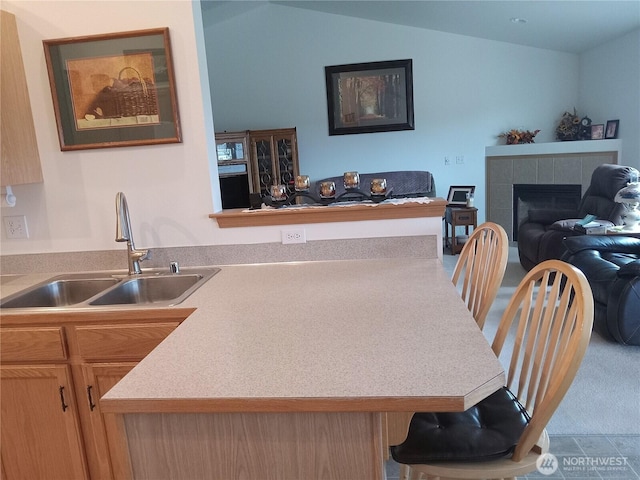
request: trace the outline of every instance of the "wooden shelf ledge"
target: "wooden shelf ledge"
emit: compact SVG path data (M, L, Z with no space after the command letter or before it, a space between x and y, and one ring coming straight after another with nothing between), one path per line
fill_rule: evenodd
M260 210L232 209L208 215L209 217L216 220L220 228L228 228L299 224L360 221L428 217L443 217L447 203L443 198L432 198L428 203L413 201L398 204L390 203L382 203L374 205L353 204L346 206L332 206L283 209L268 209Z

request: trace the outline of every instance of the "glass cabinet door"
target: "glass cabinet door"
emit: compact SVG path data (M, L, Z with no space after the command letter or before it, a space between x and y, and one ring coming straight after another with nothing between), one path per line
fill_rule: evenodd
M295 168L293 158L293 140L290 138L279 138L275 141L277 142L278 164L279 183L286 186L289 195L293 194L295 190L295 186L294 184L297 173L297 168Z
M223 142L216 144L218 162L222 162L234 160L245 160L246 153L244 150L244 146L242 142Z
M230 163L239 163L248 161L250 154L247 149L246 133L242 132L237 133L216 133L216 147L217 159L219 164Z
M251 131L252 165L254 172L254 190L259 191L262 196L270 196L270 186L280 184L285 185L289 195L295 192L295 178L299 173L295 128Z
M257 174L258 188L256 188L262 196L266 196L270 194L270 187L275 184L274 178L277 178L273 163L272 146L272 142L270 138L257 140L253 144L257 162Z

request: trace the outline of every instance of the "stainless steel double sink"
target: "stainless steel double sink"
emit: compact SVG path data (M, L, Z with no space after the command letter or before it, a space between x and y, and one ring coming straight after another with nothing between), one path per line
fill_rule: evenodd
M97 272L59 275L8 296L0 301L0 309L63 308L99 307L123 305L134 306L174 306L183 301L207 281L221 270L217 267L207 268L184 268L178 273L172 273L165 270L161 271L148 270L138 275L130 275L114 272Z

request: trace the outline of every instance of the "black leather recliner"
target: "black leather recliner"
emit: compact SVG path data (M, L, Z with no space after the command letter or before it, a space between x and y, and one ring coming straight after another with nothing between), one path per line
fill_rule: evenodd
M528 271L542 261L553 259L561 259L565 251L562 241L565 237L579 234L572 229L576 221L590 214L595 216L600 220L605 220L620 226L623 222L621 216L627 207L614 201L616 193L630 182L638 181L639 171L632 167L608 164L597 166L593 173L590 184L582 198L577 211L554 209L529 210L527 220L520 225L518 231L518 252L521 265Z
M585 275L590 285L594 299L594 330L606 338L613 339L620 343L628 345L640 345L640 238L614 235L603 236L583 235L565 238L563 242L567 250L562 259L580 269Z

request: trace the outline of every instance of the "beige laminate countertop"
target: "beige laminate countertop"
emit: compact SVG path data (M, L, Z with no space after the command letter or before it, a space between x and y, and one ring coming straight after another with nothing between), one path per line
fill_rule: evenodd
M198 309L103 398L100 405L105 412L129 413L136 412L347 411L401 411L465 409L504 385L504 372L438 259L378 259L221 266L222 270L179 306Z

